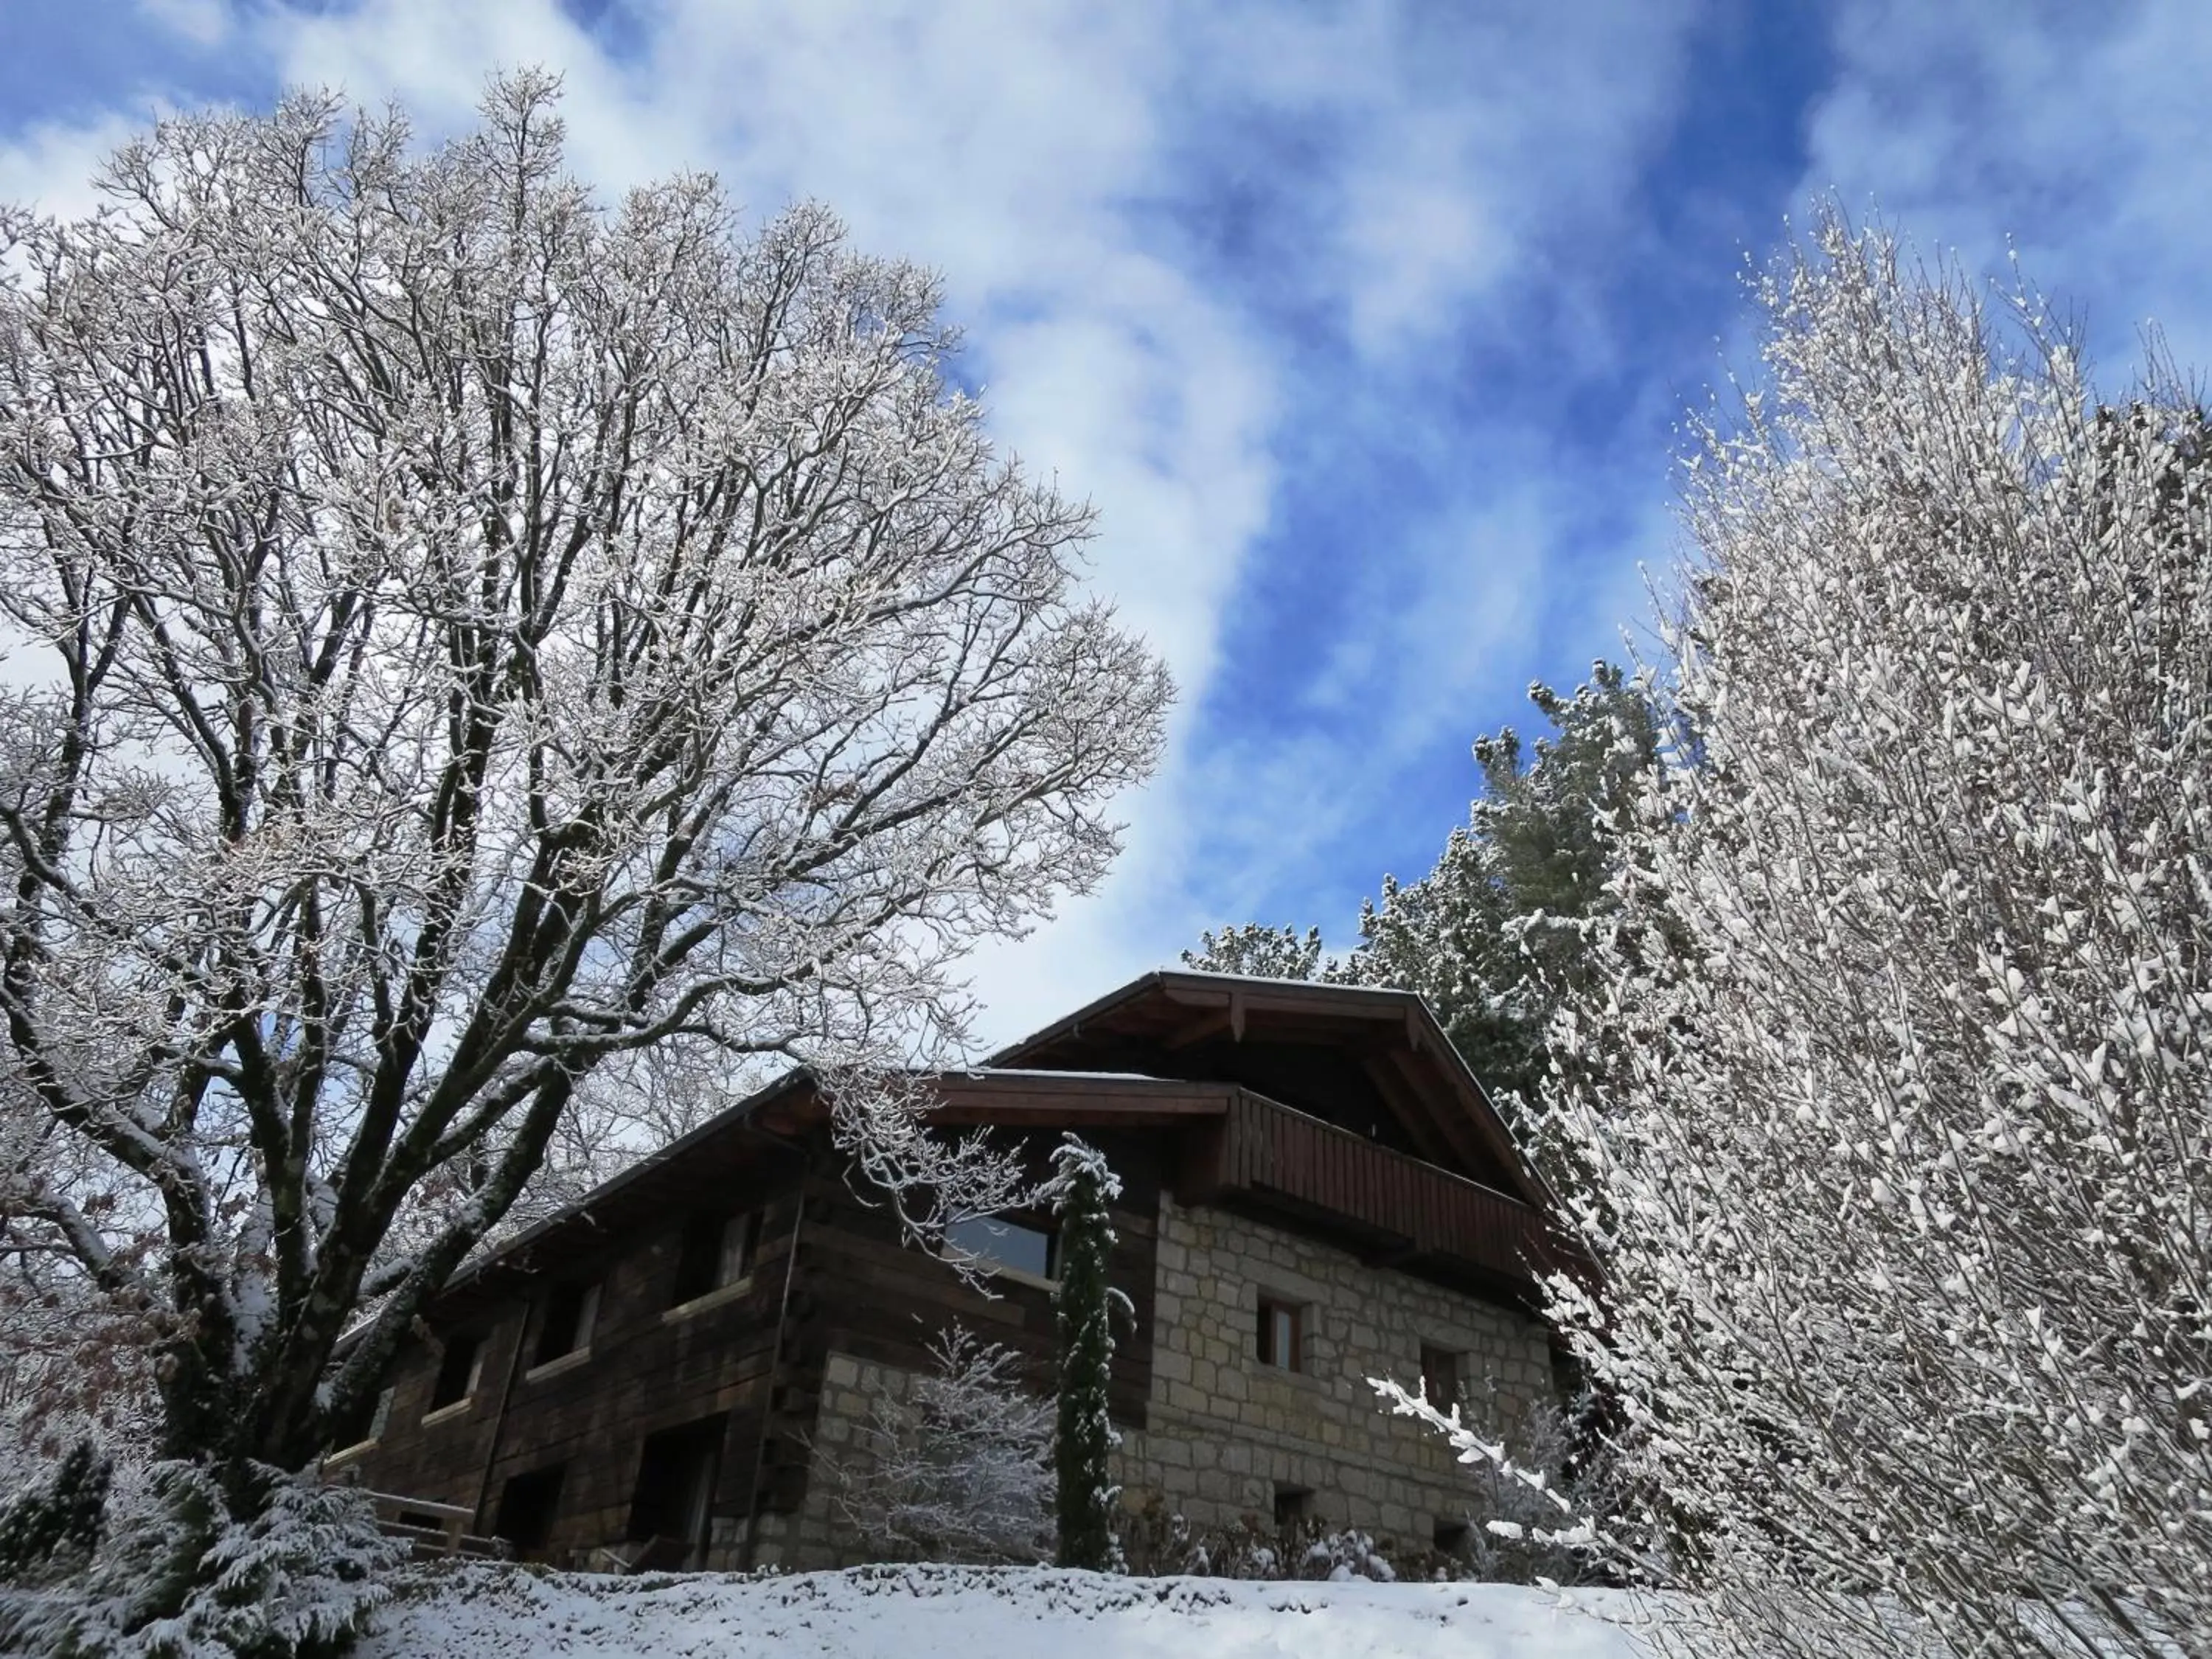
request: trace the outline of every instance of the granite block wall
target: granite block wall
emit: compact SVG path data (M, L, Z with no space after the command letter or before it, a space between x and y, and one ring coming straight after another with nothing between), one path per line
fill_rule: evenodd
M1267 1224L1211 1206L1182 1207L1164 1194L1159 1216L1152 1387L1144 1427L1124 1427L1116 1464L1126 1507L1139 1509L1153 1498L1199 1528L1273 1522L1281 1499L1332 1529L1357 1527L1395 1547L1428 1547L1442 1528L1467 1522L1479 1489L1437 1435L1386 1412L1366 1379L1386 1375L1414 1385L1425 1343L1456 1356L1459 1373L1494 1426L1509 1431L1525 1413L1554 1397L1545 1328L1529 1315L1444 1288ZM898 1369L834 1352L825 1371L806 1498L794 1516L763 1517L760 1560L802 1569L866 1559L866 1548L836 1521L826 1460L850 1456L853 1430L878 1392L902 1393L911 1379ZM1297 1370L1261 1363L1258 1314L1262 1298L1298 1310L1302 1340Z

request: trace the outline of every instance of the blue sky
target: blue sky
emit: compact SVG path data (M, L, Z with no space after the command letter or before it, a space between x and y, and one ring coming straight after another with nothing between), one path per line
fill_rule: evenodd
M861 246L939 268L1000 441L1102 511L1095 580L1170 659L1183 691L1163 774L1127 804L1129 848L1107 885L1024 941L978 954L979 1034L1004 1038L1178 952L1204 927L1240 918L1318 926L1341 945L1382 872L1419 875L1467 808L1475 734L1525 719L1531 678L1571 684L1643 614L1642 568L1668 562L1676 421L1751 344L1741 279L1823 190L1993 274L2015 249L2027 273L2078 315L2108 380L2123 382L2149 323L2185 365L2212 366L2212 29L2200 2L2087 5L1627 0L1486 3L989 0L515 0L222 4L220 0L8 0L0 9L0 196L74 210L97 156L161 109L223 101L260 106L285 83L325 83L409 106L427 134L463 125L489 69L537 61L566 74L573 161L607 191L681 167L715 169L755 208L814 195L844 214Z

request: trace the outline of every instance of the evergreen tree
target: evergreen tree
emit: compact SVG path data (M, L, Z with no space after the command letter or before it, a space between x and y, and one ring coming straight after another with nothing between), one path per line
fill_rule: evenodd
M50 1487L29 1491L0 1509L0 1583L13 1582L39 1571L60 1556L88 1559L99 1543L112 1469L111 1460L100 1455L92 1439L78 1440L63 1461Z
M1553 728L1526 759L1520 735L1510 726L1473 744L1484 788L1429 875L1407 887L1386 876L1380 899L1362 908L1362 942L1337 976L1345 981L1414 990L1433 1008L1455 1047L1510 1121L1522 1127L1550 1066L1547 1026L1562 1000L1589 986L1589 931L1611 912L1609 850L1630 806L1657 763L1660 727L1644 685L1616 665L1597 661L1589 681L1567 697L1538 683L1529 698Z
M1661 729L1645 685L1616 665L1598 661L1589 681L1566 697L1538 683L1528 696L1553 730L1527 750L1510 726L1474 742L1483 791L1428 875L1407 885L1386 874L1378 899L1363 905L1360 945L1345 959L1324 959L1318 930L1273 929L1249 924L1206 933L1183 961L1200 969L1408 989L1422 996L1507 1118L1520 1127L1552 1062L1547 1029L1561 1000L1588 988L1588 933L1611 912L1609 848L1657 761Z
M1186 966L1202 971L1302 981L1331 977L1338 965L1333 959L1324 964L1320 930L1311 927L1301 937L1292 927L1276 929L1252 922L1201 933L1200 949L1181 953Z
M1054 1152L1054 1174L1044 1190L1060 1219L1056 1318L1058 1352L1058 1419L1054 1451L1060 1565L1097 1571L1118 1571L1122 1562L1111 1518L1119 1489L1109 1480L1109 1456L1118 1438L1109 1415L1108 1391L1114 1344L1110 1317L1116 1304L1127 1315L1130 1303L1107 1279L1114 1235L1107 1210L1121 1189L1102 1154L1071 1133Z
M928 1343L931 1364L902 1389L880 1392L842 1449L824 1446L834 1510L866 1541L894 1556L936 1560L1039 1562L1052 1553L1054 1497L1051 1458L1055 1407L1024 1384L1021 1356L1000 1344L983 1342L956 1322Z

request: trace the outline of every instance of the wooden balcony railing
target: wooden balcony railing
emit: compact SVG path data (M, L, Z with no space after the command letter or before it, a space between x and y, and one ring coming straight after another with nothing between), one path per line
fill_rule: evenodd
M1511 1281L1580 1264L1579 1254L1564 1247L1536 1210L1503 1194L1258 1095L1239 1089L1200 1165L1200 1181L1224 1193L1241 1192L1320 1220L1334 1219L1346 1232L1363 1237L1371 1254L1389 1259L1424 1260Z

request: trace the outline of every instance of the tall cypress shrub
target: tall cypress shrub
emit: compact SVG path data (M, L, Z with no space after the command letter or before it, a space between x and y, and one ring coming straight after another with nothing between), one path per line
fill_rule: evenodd
M1059 1276L1055 1300L1058 1351L1058 1418L1054 1447L1059 1565L1096 1571L1118 1571L1123 1563L1110 1521L1119 1488L1109 1480L1109 1456L1118 1438L1109 1417L1108 1389L1113 1348L1111 1315L1116 1304L1127 1314L1131 1304L1107 1279L1114 1236L1106 1206L1121 1194L1120 1183L1099 1152L1070 1133L1053 1154L1054 1173L1045 1190L1060 1220Z

